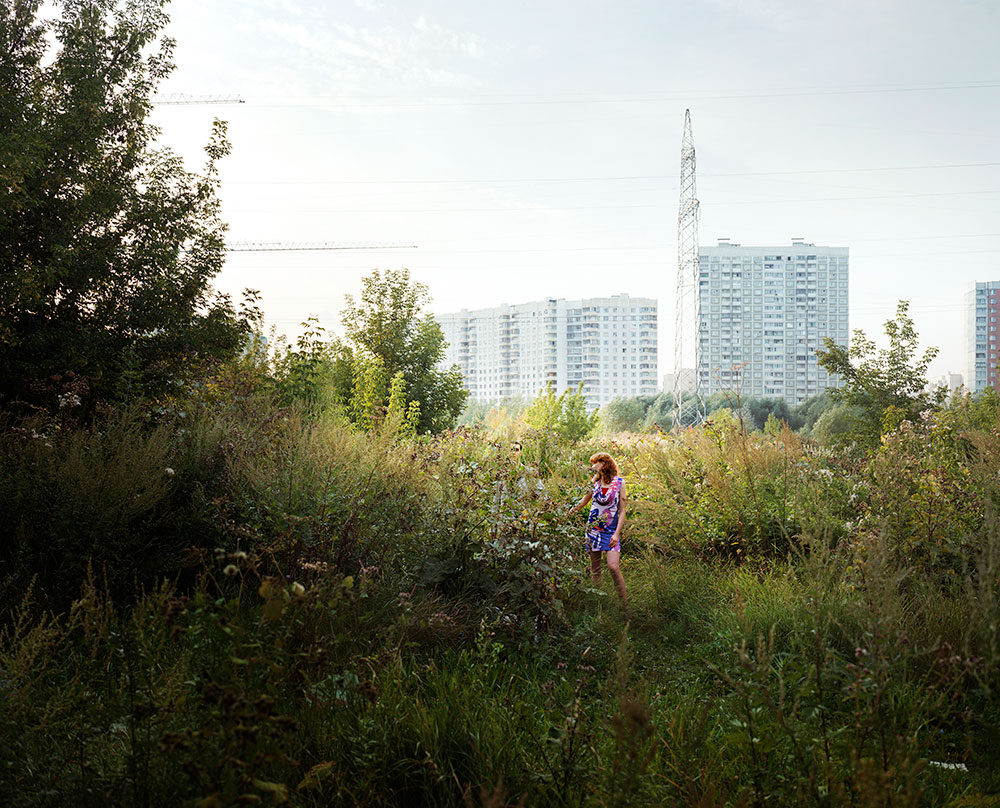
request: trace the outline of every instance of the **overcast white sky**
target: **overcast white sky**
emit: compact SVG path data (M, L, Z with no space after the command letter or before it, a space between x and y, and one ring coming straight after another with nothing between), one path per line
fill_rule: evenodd
M660 373L672 369L679 152L684 109L691 108L697 149L702 245L726 236L745 245L787 244L792 236L851 250L851 327L878 334L900 298L908 299L924 342L942 348L931 374L964 370L963 290L973 280L1000 279L1000 5L996 0L437 0L394 2L377 0L176 0L170 7L178 68L161 92L241 96L240 106L158 106L164 141L197 167L215 115L228 120L234 152L222 165L224 211L233 240L408 243L420 246L406 250L232 254L216 286L235 294L247 286L261 289L268 322L293 337L310 313L336 333L344 298L371 269L406 267L430 289L436 313L556 297L602 296L622 292L660 300Z

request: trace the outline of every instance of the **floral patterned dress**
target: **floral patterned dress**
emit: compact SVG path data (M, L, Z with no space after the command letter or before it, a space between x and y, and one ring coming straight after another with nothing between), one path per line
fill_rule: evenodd
M601 480L595 483L592 495L591 506L587 522L586 539L587 549L592 552L613 550L611 551L621 551L621 541L613 548L608 547L618 524L619 495L624 482L623 478L617 476L604 494L602 492Z

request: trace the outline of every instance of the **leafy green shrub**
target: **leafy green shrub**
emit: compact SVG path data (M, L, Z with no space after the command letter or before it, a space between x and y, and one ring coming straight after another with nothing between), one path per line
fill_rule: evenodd
M915 423L904 420L897 429L885 434L863 477L866 494L860 520L860 530L869 535L876 532L884 534L904 562L927 564L931 568L955 573L965 565L970 556L970 542L983 525L984 507L981 484L971 474L968 462L968 443L953 430L928 411Z
M576 391L565 390L557 396L550 381L546 388L529 406L524 415L527 425L541 431L553 432L568 441L577 441L586 438L597 426L599 419L597 411L588 414L586 400L582 393L582 381Z
M4 570L0 603L7 608L18 601L33 578L42 604L64 607L85 576L90 564L116 594L134 592L136 586L173 574L190 539L177 533L178 491L172 429L168 423L149 429L134 411L113 413L89 427L62 431L51 422L38 419L6 424L0 436L0 499L6 504L0 512L0 556Z
M689 551L703 557L716 556L740 561L749 557L784 557L798 545L801 535L823 533L842 536L849 486L845 470L829 464L825 455L810 451L791 430L785 429L775 435L742 432L735 423L723 428L712 426L644 446L637 460L652 532L659 534L659 545Z

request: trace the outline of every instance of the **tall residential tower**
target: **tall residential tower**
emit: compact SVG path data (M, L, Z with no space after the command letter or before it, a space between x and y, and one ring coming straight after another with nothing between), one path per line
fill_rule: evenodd
M535 397L551 383L556 392L577 388L581 382L589 406L594 409L616 398L658 394L657 340L657 300L619 295L581 300L549 299L535 302L439 315L438 319L448 344L444 366L459 365L472 399L487 402L511 396Z
M977 393L988 387L1000 390L997 374L998 356L998 317L1000 317L1000 281L988 281L986 282L974 282L967 290L965 299L966 315L966 345L967 349L965 383L969 392Z
M849 338L848 297L849 285L848 248L819 246L794 238L790 246L745 247L721 238L717 247L699 247L699 385L704 396L718 392L732 392L747 397L781 398L792 406L843 382L818 366L816 351L823 347L825 336L846 347Z

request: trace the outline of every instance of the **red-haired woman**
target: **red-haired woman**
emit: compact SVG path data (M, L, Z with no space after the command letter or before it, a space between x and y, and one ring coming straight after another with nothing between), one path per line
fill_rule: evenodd
M627 602L625 583L619 566L621 547L621 534L625 521L627 501L624 481L618 474L617 464L608 453L597 453L590 458L593 487L577 505L570 509L570 513L575 513L591 503L587 524L586 541L591 563L591 574L596 586L600 585L602 569L601 558L603 553L617 591L623 603Z

